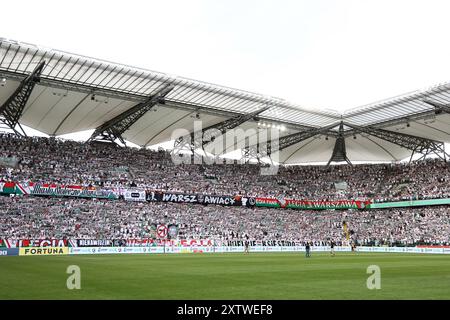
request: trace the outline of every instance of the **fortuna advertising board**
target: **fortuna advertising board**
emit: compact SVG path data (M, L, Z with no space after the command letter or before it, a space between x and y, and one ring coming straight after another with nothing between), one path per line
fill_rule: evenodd
M27 248L20 248L19 251L19 255L22 256L26 256L45 255L65 255L69 254L69 248L67 247L29 247Z
M235 252L243 252L245 247L239 246L215 246L203 247L194 245L192 246L175 246L137 247L98 247L60 248L30 248L0 249L0 256L17 255L17 249L20 256L41 255L55 255L78 254L145 254L164 253L168 254L179 253L212 253ZM361 252L398 253L446 254L450 254L450 248L428 248L406 247L357 247L356 251ZM250 252L305 252L305 246L258 246L250 246ZM312 252L329 252L330 246L314 246L310 248ZM347 246L334 247L336 252L350 252L351 248Z

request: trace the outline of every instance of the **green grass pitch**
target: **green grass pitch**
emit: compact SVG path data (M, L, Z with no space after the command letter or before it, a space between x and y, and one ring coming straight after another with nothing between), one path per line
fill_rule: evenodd
M31 257L1 257L0 262L0 299L266 299L450 299L450 256L441 255L355 253L337 253L334 258L325 253L313 253L312 258L306 259L302 253L205 254L134 255L35 256ZM65 284L69 275L65 271L69 265L78 265L81 269L81 290L68 290ZM369 265L378 265L381 269L381 290L367 290L366 281L369 276L366 272Z

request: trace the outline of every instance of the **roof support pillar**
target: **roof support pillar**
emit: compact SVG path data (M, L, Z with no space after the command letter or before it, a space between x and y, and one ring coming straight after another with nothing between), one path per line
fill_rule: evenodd
M248 164L254 161L258 163L261 163L261 158L257 148L247 146L246 148L241 149L241 161L242 161L246 164Z
M339 162L346 161L349 165L353 165L352 164L348 158L346 153L346 149L344 133L344 125L342 121L341 122L339 128L339 132L337 137L336 140L332 155L330 159L327 164L327 168L329 166L331 162Z

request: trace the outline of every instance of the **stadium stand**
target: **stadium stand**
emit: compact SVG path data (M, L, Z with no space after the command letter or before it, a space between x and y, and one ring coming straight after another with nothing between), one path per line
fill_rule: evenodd
M393 245L402 246L423 244L436 245L450 245L450 211L448 207L434 207L407 209L348 211L296 211L292 210L250 209L239 207L201 206L185 204L171 204L139 203L119 201L48 198L16 198L0 197L0 238L13 239L137 239L154 238L153 224L179 225L178 239L213 239L219 241L226 241L247 239L262 240L312 241L317 246L332 240L339 244L343 242L342 224L344 220L353 234L352 239L361 245Z
M450 124L450 82L342 112L305 108L282 99L78 55L0 37L0 78L0 128L6 132L0 134L0 240L25 238L106 239L153 238L155 224L176 224L179 238L231 241L240 239L313 241L318 243L332 240L339 244L343 239L343 226L348 229L353 241L368 245L449 244L450 169L445 144L450 143L448 131ZM202 153L217 159L233 152L240 152L245 164L175 164L173 155L186 149L192 155ZM85 142L62 140L59 136L92 129L92 137ZM260 175L263 159L281 164L276 175ZM386 205L394 201L406 201L409 208L380 209L370 204ZM270 130L270 141L244 143L251 137ZM173 141L173 151L151 151L148 147ZM40 131L51 138L27 137L23 126ZM230 131L236 133L229 147L223 148L222 138ZM197 120L202 126L199 141L188 140L194 136ZM301 165L321 162L347 162L338 166ZM197 200L208 196L216 196L215 206ZM193 195L198 195L195 205L168 202L188 202ZM289 210L288 201L300 201L292 207L302 210ZM412 201L425 201L421 207L412 207ZM283 210L261 208L272 203ZM179 129L183 129L183 135L172 136ZM305 211L312 206L323 211ZM130 142L141 148L125 147ZM170 192L167 201L159 201ZM409 158L409 163L400 162Z
M259 166L254 164L242 165L174 165L168 152L118 147L112 144L94 143L88 144L58 139L16 136L9 134L0 134L0 157L17 159L17 166L0 168L0 182L14 181L39 183L72 184L108 188L127 188L134 187L175 192L274 197L296 197L302 199L375 199L382 202L409 199L450 198L450 168L447 162L435 159L407 164L346 165L338 166L309 166L281 167L277 176L263 176L258 174ZM319 244L332 240L338 243L342 242L342 224L345 220L352 232L353 240L365 245L380 245L450 244L450 208L446 206L385 210L315 211L275 210L260 208L209 206L171 203L139 203L120 200L94 200L24 196L20 197L0 197L0 238L11 239L27 238L32 239L54 238L81 239L140 239L154 237L152 226L160 224L175 224L179 227L178 237L186 239L213 239L223 241L237 239L311 241ZM336 182L346 183L346 189L336 188Z
M0 180L5 181L64 184L76 184L109 188L118 188L139 187L153 190L220 195L233 195L271 197L286 197L315 200L360 199L374 199L378 201L387 201L417 199L444 198L450 197L450 165L446 162L435 159L410 163L329 166L281 166L276 176L259 175L260 166L254 164L240 165L225 164L212 166L191 164L175 165L168 152L143 149L123 148L110 144L93 143L87 144L67 140L32 137L19 137L8 134L0 134L0 157L12 157L19 160L18 168L0 168ZM345 190L335 188L338 181L347 183Z

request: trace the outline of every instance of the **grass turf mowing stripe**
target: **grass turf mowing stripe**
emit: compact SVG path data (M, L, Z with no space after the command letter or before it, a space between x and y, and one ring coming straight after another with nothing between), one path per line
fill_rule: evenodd
M0 262L0 269L2 273L0 280L0 299L450 299L450 256L444 255L358 253L338 253L334 258L325 253L313 253L312 258L306 258L300 253L254 253L247 255L238 253L223 254L95 255L14 257L1 257ZM366 272L368 265L378 265L381 269L381 290L368 290L365 282L369 276ZM66 281L69 276L66 272L68 265L78 265L81 269L81 290L67 290Z

